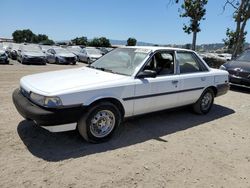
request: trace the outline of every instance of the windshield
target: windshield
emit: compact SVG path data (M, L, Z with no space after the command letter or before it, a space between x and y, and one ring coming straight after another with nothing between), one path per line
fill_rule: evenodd
M54 49L56 53L69 53L69 51L63 48L56 48Z
M27 45L25 45L22 47L23 51L30 52L41 52L41 49L37 46Z
M91 49L86 49L87 53L90 54L99 54L97 55L101 54L101 51L97 49L93 49L95 48Z
M250 50L248 50L244 52L235 60L241 61L245 61L250 62Z
M126 48L118 48L105 55L93 63L90 67L102 70L119 74L131 76L134 72L136 68L137 67L142 63L150 52L150 50L146 49Z

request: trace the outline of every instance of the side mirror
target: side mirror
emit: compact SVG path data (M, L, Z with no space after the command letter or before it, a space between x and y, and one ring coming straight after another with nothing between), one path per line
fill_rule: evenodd
M141 79L146 78L155 78L157 75L156 71L152 70L145 70L141 72L137 75L137 78Z

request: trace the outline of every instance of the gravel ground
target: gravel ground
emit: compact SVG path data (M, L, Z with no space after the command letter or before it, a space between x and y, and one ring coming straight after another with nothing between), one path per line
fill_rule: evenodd
M117 133L111 141L101 144L90 144L85 142L76 131L61 133L51 133L36 126L32 123L23 120L16 110L12 102L11 95L14 89L18 87L20 78L25 75L52 70L80 67L84 64L72 65L49 65L43 66L23 65L11 60L11 65L0 65L0 145L0 187L104 187L233 187L250 187L250 90L234 88L227 94L215 99L215 104L210 113L204 116L195 115L187 108L165 111L146 115L128 120L119 129Z

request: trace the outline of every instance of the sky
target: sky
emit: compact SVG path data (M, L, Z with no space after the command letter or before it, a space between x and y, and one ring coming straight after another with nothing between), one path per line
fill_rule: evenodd
M139 41L157 44L182 44L191 43L192 39L192 35L185 34L182 29L184 23L188 23L188 19L180 18L178 10L180 6L173 3L169 5L169 0L0 0L0 16L1 20L0 33L0 37L6 37L11 38L13 32L18 29L30 29L36 34L46 34L51 39L56 41L61 40L69 40L76 37L85 36L89 39L103 36L111 39L122 40L126 40L130 37L134 37ZM201 31L197 37L197 44L218 43L222 43L222 39L225 38L226 28L235 29L235 24L232 18L233 10L229 5L223 13L223 7L225 0L208 0L206 18L201 24ZM246 38L246 42L250 42L250 31ZM249 23L246 28L246 32L250 30Z

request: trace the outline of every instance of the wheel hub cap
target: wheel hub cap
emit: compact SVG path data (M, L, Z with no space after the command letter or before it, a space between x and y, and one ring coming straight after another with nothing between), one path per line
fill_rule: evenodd
M95 137L101 138L106 136L110 133L111 133L115 125L115 117L113 113L111 111L107 110L103 110L96 113L91 120L90 131Z

